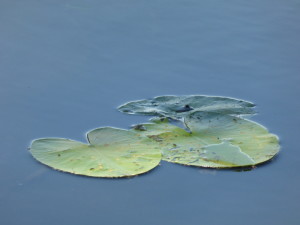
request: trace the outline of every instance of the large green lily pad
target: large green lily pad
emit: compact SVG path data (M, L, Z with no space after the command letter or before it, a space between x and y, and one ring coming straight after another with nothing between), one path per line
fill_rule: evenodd
M174 119L179 119L183 118L192 113L198 111L210 112L214 112L224 114L236 115L253 114L254 112L253 107L255 106L253 103L237 99L230 98L224 97L208 96L196 95L191 95L187 96L161 96L150 99L129 102L119 107L118 110L124 113L132 114L147 115L161 116L168 117Z
M142 137L138 134L131 131L114 128L106 127L93 130L87 134L87 137L89 144L87 144L72 140L59 138L47 138L34 140L31 145L30 151L34 158L42 163L59 170L71 173L96 177L117 177L132 176L146 172L152 169L158 165L161 159L161 154L160 150L155 142L148 138Z
M185 117L185 123L191 132L185 130L171 124L166 120L157 120L152 123L140 125L144 129L134 129L136 132L153 139L159 144L162 150L163 160L180 164L204 167L219 168L225 168L247 166L252 166L266 161L271 159L278 153L279 149L278 139L276 135L270 134L266 128L259 124L245 119L225 114L202 112L195 112Z

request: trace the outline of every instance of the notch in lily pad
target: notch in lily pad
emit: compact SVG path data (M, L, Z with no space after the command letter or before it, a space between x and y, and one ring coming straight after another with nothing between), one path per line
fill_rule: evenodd
M46 138L34 140L31 145L30 152L35 159L44 164L58 170L75 174L96 177L123 177L134 176L140 174L145 173L154 168L158 165L161 159L161 152L158 145L152 140L146 137L142 137L138 134L131 131L108 127L94 129L87 134L88 144L72 140L60 138Z

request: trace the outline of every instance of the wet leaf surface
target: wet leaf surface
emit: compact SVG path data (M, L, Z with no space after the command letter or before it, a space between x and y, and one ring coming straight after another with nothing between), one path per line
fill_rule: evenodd
M198 111L210 112L214 112L224 114L240 115L251 114L255 113L253 109L254 105L253 103L237 99L230 98L224 97L208 96L196 95L191 95L187 96L161 96L150 99L129 102L123 105L118 108L120 112L131 114L148 115L161 116L168 117L174 119L179 119L183 118L192 113Z
M34 140L31 145L30 151L34 158L43 163L55 169L75 174L97 177L121 177L132 176L144 173L156 167L159 163L161 159L161 153L159 148L155 142L148 138L141 137L136 133L130 131L114 128L107 127L93 130L87 134L88 144L83 143L68 139L54 138L47 138Z
M33 141L30 150L31 154L39 161L55 169L76 174L98 177L117 177L132 176L146 172L157 166L161 160L187 165L216 168L226 168L252 166L270 160L279 152L278 136L269 133L267 129L259 124L241 117L239 115L253 114L254 104L244 101L230 98L207 96L193 95L191 96L162 96L149 100L131 102L119 107L120 111L133 114L152 115L158 115L159 117L152 118L150 123L134 125L130 130L125 130L108 127L95 129L87 134L88 144L61 138L46 138ZM179 123L183 128L174 125L174 118Z
M171 124L166 120L161 121L157 120L153 123L143 124L145 131L134 130L136 132L153 139L160 145L163 155L163 160L186 165L217 168L225 168L247 166L252 166L270 160L278 153L279 149L278 139L276 135L270 134L266 128L255 122L233 116L216 113L200 112L194 112L186 117L184 122L191 132L190 133L183 129Z

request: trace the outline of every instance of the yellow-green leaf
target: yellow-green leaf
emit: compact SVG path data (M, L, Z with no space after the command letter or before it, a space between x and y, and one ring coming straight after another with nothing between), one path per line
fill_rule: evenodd
M225 168L255 165L266 161L272 158L278 153L279 149L278 139L276 135L270 134L266 128L259 124L245 119L223 114L203 112L195 112L185 117L185 123L191 132L189 132L183 129L168 123L168 121L159 122L148 124L144 124L145 131L134 130L138 133L151 138L159 144L162 150L163 155L162 159L171 162L188 165L217 168Z
M34 140L31 145L30 151L34 158L43 163L55 169L75 174L97 177L117 177L132 176L146 172L152 169L158 165L161 159L161 153L159 148L155 142L148 138L142 137L138 134L131 131L114 128L106 127L95 129L87 134L88 144L83 143L72 140L59 138L46 138Z

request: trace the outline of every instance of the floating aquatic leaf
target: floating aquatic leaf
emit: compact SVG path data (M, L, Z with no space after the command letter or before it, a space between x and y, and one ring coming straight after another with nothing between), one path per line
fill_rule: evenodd
M88 144L83 143L67 139L51 138L38 139L32 142L30 149L31 155L42 163L59 170L76 174L97 177L115 177L132 176L146 172L152 169L158 165L161 159L161 153L156 143L152 140L148 138L142 137L134 132L115 128L105 127L107 128L99 128L92 131L87 134Z
M241 100L223 97L192 95L190 96L162 96L147 100L136 101L127 103L118 108L122 112L131 114L150 115L159 116L147 124L140 124L133 126L131 130L125 130L107 127L95 129L87 134L88 144L61 138L50 138L38 139L32 142L30 151L34 158L42 163L59 170L76 174L97 177L117 177L132 176L146 172L157 166L161 159L171 162L188 165L217 168L226 168L256 165L272 158L278 153L279 147L277 135L270 134L266 128L257 123L236 116L241 115L254 114L254 104ZM169 118L183 122L185 129L179 127L169 122Z
M198 111L213 112L225 114L239 115L250 114L254 113L253 107L255 106L253 103L241 100L231 98L223 97L208 96L194 95L188 96L161 96L150 99L129 102L119 107L119 111L130 114L151 115L169 117L173 119L180 119L185 117L191 113Z
M162 159L171 162L188 165L217 168L225 168L255 165L266 161L272 158L278 153L279 149L278 139L276 135L270 134L266 128L254 122L244 119L225 114L202 112L195 112L185 117L185 123L192 133L190 133L183 129L168 123L167 120L160 121L156 120L155 123L143 124L145 131L136 130L134 131L155 140L158 144L159 142L163 155Z

